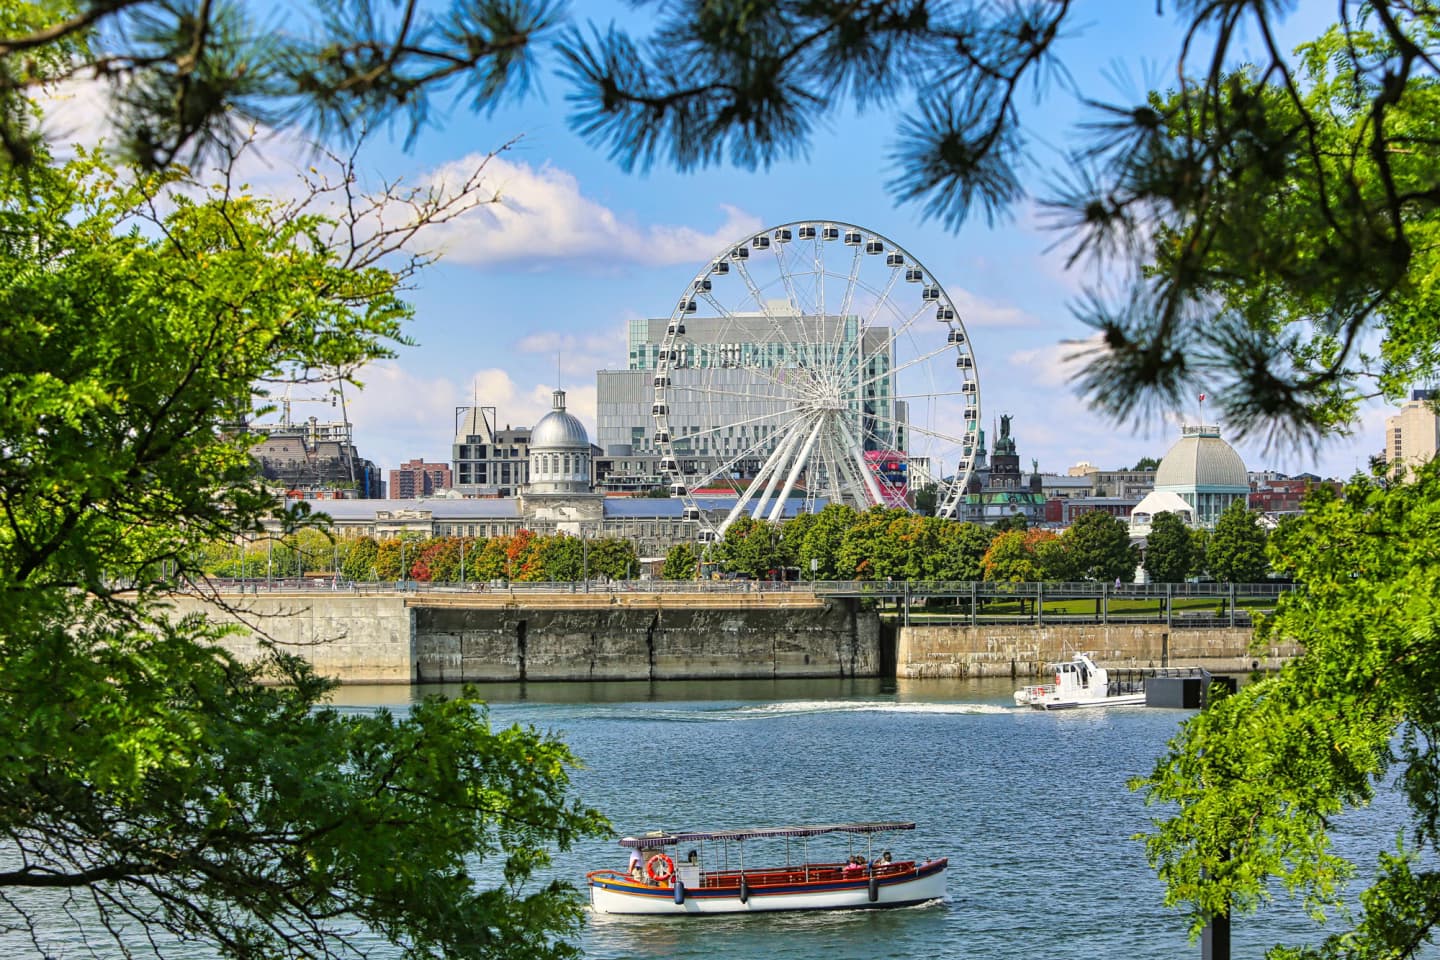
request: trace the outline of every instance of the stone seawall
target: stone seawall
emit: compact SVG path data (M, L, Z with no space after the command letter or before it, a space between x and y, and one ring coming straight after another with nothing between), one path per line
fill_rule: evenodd
M1176 628L1161 624L1071 624L1055 625L904 626L898 631L896 676L910 679L1000 676L1031 677L1043 674L1048 663L1069 659L1073 651L1089 651L1105 667L1203 667L1214 672L1229 672L1277 669L1300 652L1295 644L1251 650L1252 632L1249 628Z
M857 615L852 601L797 609L697 607L667 603L603 608L546 608L530 605L491 609L419 608L416 612L417 679L423 682L736 678L875 676L879 671L878 621L873 614Z
M230 612L194 597L175 600L178 614L198 611L258 628L287 650L306 656L321 673L348 683L746 678L878 677L884 655L878 616L852 600L777 595L655 594L333 594L317 593L225 595ZM241 659L252 659L261 651L255 637L234 636L224 642Z
M403 595L334 594L318 592L297 594L224 595L228 611L196 597L177 598L172 601L178 614L204 612L213 620L240 623L273 639L284 650L307 658L322 675L335 677L346 683L411 683L414 677L414 612ZM254 660L260 653L259 639L253 634L227 637L223 645L243 661Z

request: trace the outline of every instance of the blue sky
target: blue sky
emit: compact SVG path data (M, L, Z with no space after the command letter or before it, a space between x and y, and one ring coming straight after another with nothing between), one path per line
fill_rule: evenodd
M501 199L430 236L444 259L420 275L413 293L415 346L366 372L366 389L349 404L360 451L386 469L412 458L448 462L455 406L473 398L498 408L501 423L530 424L547 409L558 374L574 411L594 430L595 369L625 365L624 323L634 317L665 316L705 260L748 233L795 219L831 219L863 225L902 244L938 277L963 314L979 368L984 425L1010 413L1022 462L1055 473L1086 460L1107 469L1132 465L1142 455L1162 456L1178 435L1177 420L1195 421L1196 407L1137 425L1114 425L1088 410L1068 386L1061 359L1086 331L1069 308L1087 277L1065 270L1064 255L1029 199L992 228L980 217L954 233L897 203L886 185L895 173L887 156L904 103L865 113L840 115L814 137L806 158L759 171L713 168L685 174L658 167L645 175L628 174L569 130L563 80L542 72L542 97L484 116L455 105L403 149L403 131L373 139L361 154L361 171L376 178L431 182L443 171L470 170L485 154L518 137L514 146L489 162L484 181ZM1174 5L1086 1L1060 52L1076 86L1095 97L1130 102L1172 76L1181 38L1172 21ZM1248 467L1347 476L1383 445L1384 407L1368 409L1353 438L1336 438L1313 457L1307 452L1236 443ZM1085 115L1070 94L1053 83L1043 103L1027 102L1024 115L1038 159L1025 178L1031 194L1041 194ZM1288 41L1317 35L1336 8L1308 2L1284 26ZM625 6L590 2L574 4L577 17L606 21ZM296 403L296 418L330 411ZM271 162L283 168L284 150L275 150Z

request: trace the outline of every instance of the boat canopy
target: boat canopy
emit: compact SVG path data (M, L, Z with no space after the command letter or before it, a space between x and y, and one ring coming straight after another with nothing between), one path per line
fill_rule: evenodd
M764 827L705 832L671 832L655 831L639 837L624 837L617 842L624 847L644 848L707 840L726 841L742 841L747 839L781 837L787 838L815 836L832 833L866 834L892 831L911 830L917 826L914 822L860 822L803 826Z

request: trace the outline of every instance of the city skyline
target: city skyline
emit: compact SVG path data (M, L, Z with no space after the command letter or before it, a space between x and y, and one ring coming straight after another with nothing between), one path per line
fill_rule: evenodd
M1088 282L1104 285L1108 276L1066 262L1068 253L1040 202L1062 175L1079 124L1092 117L1075 94L1133 104L1149 89L1172 83L1181 37L1169 16L1110 1L1085 7L1092 20L1057 45L1070 77L1052 79L1045 101L1019 104L1039 160L1021 173L1028 196L1007 219L974 218L954 234L894 199L891 153L896 118L913 107L904 101L841 115L817 129L807 154L755 172L716 166L684 175L665 168L629 174L569 129L564 84L543 56L539 96L477 116L459 102L406 144L404 129L378 131L358 154L359 172L370 184L402 178L414 185L452 183L469 175L488 152L502 149L484 169L483 184L500 198L429 232L422 242L443 257L414 280L413 346L361 373L366 389L345 391L358 449L387 472L410 459L444 460L453 438L455 407L475 403L496 407L501 425L530 426L548 411L554 388L566 389L571 409L596 439L596 369L625 370L627 323L667 315L708 259L737 240L777 224L804 219L849 221L892 238L915 254L947 289L971 335L980 384L981 422L988 435L1001 414L1013 415L1022 457L1058 474L1082 459L1110 469L1165 455L1185 424L1207 419L1198 402L1139 423L1112 424L1091 413L1069 387L1065 357L1082 348L1090 332L1071 312ZM1250 468L1346 478L1384 448L1384 421L1394 407L1374 402L1363 408L1352 438L1332 438L1317 451L1266 448L1266 437L1240 438L1218 423ZM291 135L262 140L246 172L255 191L292 195L297 172L318 161ZM1290 45L1318 36L1327 22L1318 6L1302 6L1285 21L1281 41ZM580 13L598 22L645 16L627 3L595 3ZM95 134L93 101L75 93L74 135ZM297 401L294 419L332 412Z

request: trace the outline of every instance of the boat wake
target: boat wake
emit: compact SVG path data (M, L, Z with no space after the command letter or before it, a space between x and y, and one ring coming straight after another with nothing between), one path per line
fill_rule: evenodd
M741 707L734 712L742 717L769 717L789 715L829 713L858 713L867 712L915 715L933 714L942 715L983 715L1013 713L1013 707L1001 704L950 702L900 702L884 700L845 700L814 700L810 701L786 701Z

